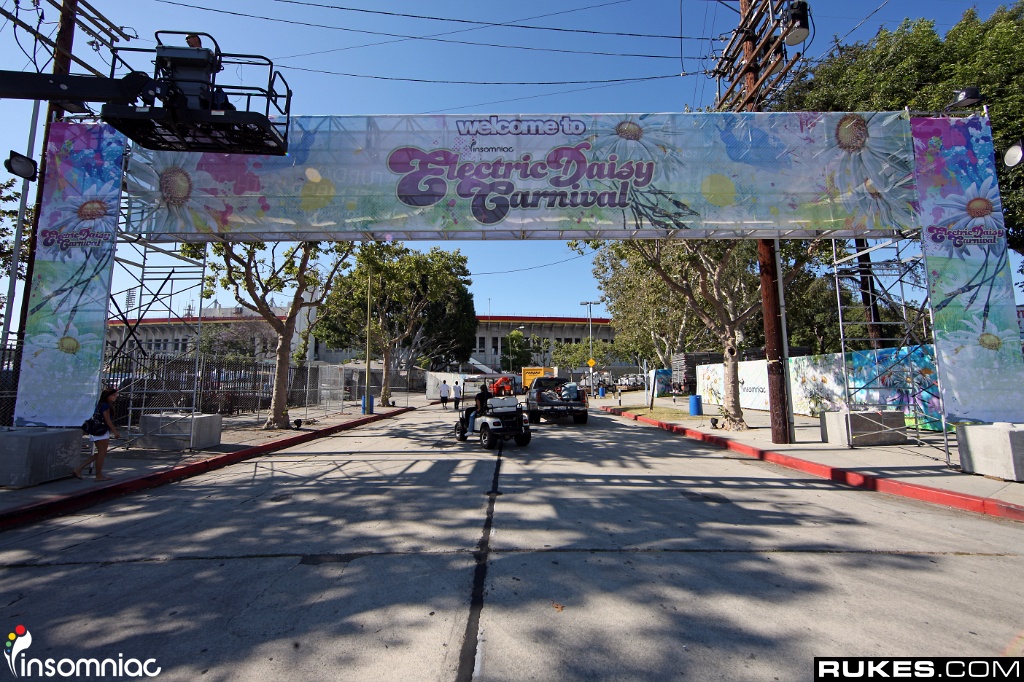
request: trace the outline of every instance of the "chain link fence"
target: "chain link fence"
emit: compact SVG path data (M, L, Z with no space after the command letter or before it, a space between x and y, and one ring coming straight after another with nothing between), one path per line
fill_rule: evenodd
M248 415L257 420L269 416L275 381L275 364L266 360L212 356L193 353L160 354L137 349L133 351L111 352L104 362L101 385L119 388L119 399L114 403L112 417L120 428L130 430L140 424L143 416L162 413L195 414ZM367 394L367 374L364 366L350 363L334 364L312 361L289 367L287 405L290 418L315 419L329 414L362 409L363 396ZM12 344L0 350L0 426L13 426L21 352L20 346ZM415 367L412 371L395 370L389 376L391 400L396 406L408 406L411 394L425 392L427 373ZM368 392L379 407L384 373L380 367L371 367Z

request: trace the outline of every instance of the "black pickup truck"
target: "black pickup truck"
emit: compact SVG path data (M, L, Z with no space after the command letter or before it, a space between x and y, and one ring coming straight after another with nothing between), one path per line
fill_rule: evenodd
M575 424L586 424L588 419L588 400L584 391L576 384L564 378L552 377L537 377L531 384L526 399L529 423L538 424L542 417L552 420L571 416Z

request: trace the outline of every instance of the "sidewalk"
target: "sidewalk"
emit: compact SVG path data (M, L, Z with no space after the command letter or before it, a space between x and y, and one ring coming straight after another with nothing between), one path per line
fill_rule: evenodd
M751 428L744 432L712 430L709 418L718 414L718 406L704 406L704 419L688 417L688 398L657 398L654 407L675 407L681 411L681 418L670 423L633 415L629 410L644 410L642 392L622 393L622 405L613 397L592 399L590 407L626 417L747 456L858 488L892 494L969 511L1024 521L1024 484L960 472L955 436L950 433L950 456L951 466L947 466L941 434L928 434L925 445L878 446L849 448L844 445L821 442L818 419L796 415L796 442L792 444L772 444L769 413L744 409L744 418Z
M86 470L83 481L70 477L26 488L0 488L0 531L71 512L134 492L176 481L328 435L401 414L429 404L423 396L410 396L406 401L404 393L395 408L375 408L375 415L362 415L359 404L346 405L343 411L315 414L299 408L292 415L307 422L300 428L291 430L262 430L265 413L259 419L253 414L224 417L221 445L211 449L191 452L154 450L126 447L123 441L113 441L104 464L104 474L113 477L112 481L100 483L95 481L90 470Z

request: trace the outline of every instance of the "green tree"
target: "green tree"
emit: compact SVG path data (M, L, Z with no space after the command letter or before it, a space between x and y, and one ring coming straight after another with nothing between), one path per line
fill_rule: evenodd
M546 366L551 362L552 342L550 338L538 336L534 333L528 340L531 351L531 362L538 363L539 366Z
M326 298L312 333L318 338L336 349L366 344L367 324L367 287L369 287L371 316L369 330L371 353L380 353L385 365L381 391L381 402L390 401L390 377L398 358L425 323L427 310L431 305L447 298L456 287L469 285L467 259L457 251L450 252L434 247L428 254L412 250L399 243L364 242L359 248L355 267L337 278L331 295Z
M432 370L439 370L468 361L475 347L476 339L477 321L473 296L466 281L459 280L444 297L426 307L424 323L417 331L409 345L409 361Z
M291 345L300 312L319 305L319 301L329 294L338 273L345 268L354 247L350 242L339 242L324 246L318 242L303 242L292 245L276 243L269 247L261 242L244 243L218 242L209 246L212 257L206 260L212 274L207 277L203 293L204 298L211 298L218 287L228 290L239 305L259 314L276 334L274 390L269 415L264 425L265 429L290 428L287 409L288 373L291 361ZM207 258L207 246L200 244L184 244L181 249L182 255L198 259ZM286 299L286 312L283 321L271 307L270 300L275 294Z
M882 29L869 41L837 46L828 58L800 73L770 108L778 110L837 111L886 111L907 108L919 111L941 111L953 100L953 91L968 86L978 86L989 108L997 153L1006 149L1024 137L1024 90L1021 86L1021 75L1024 71L1024 0L1018 0L1010 7L1000 7L984 22L973 8L966 10L961 20L941 38L932 21L921 19L905 22L894 31ZM1024 254L1024 175L1019 168L1007 168L997 163L997 173L1010 248Z
M590 342L589 338L580 343L566 343L556 344L552 352L552 364L560 368L567 368L571 374L575 370L588 367L587 362L591 358ZM593 356L596 362L595 369L605 367L618 358L616 346L603 339L593 343Z
M505 339L500 360L502 371L513 372L519 372L525 366L531 366L533 355L533 351L524 334L518 330L513 330Z
M646 360L650 365L670 369L672 355L696 349L702 341L705 345L711 340L701 322L686 305L673 296L668 286L662 279L651 274L649 270L631 267L628 260L623 260L621 249L605 249L597 252L594 263L594 273L609 311L615 331L615 348L621 359L633 361L639 364Z
M736 430L747 429L740 407L738 365L743 332L760 312L761 300L757 264L756 242L744 240L635 240L607 244L603 246L607 253L602 255L605 265L617 260L617 267L631 269L638 281L659 279L666 288L667 299L663 305L674 308L685 308L698 319L724 353L724 392L722 409L726 428ZM787 286L805 269L816 267L819 246L816 242L790 241L784 244L780 254L784 267L783 283ZM623 300L628 305L628 294ZM616 305L610 301L613 312Z

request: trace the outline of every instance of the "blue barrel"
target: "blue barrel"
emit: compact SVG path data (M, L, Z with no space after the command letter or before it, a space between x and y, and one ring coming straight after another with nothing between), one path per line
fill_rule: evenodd
M602 387L599 387L599 397L603 399L606 395L606 389L604 386L600 386Z
M374 403L373 395L368 394L363 396L362 401L362 414L367 415L371 415L375 412L373 411Z
M700 395L691 395L689 398L689 411L691 416L703 415L702 404L702 399Z

